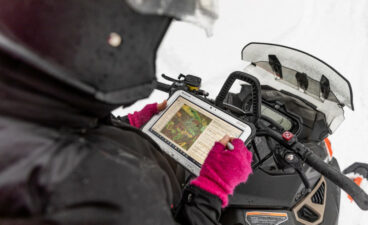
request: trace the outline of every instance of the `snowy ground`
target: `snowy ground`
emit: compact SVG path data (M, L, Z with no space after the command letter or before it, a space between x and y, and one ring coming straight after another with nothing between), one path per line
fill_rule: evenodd
M368 110L368 87L368 1L364 0L259 0L230 0L221 2L220 13L220 18L215 27L214 36L210 38L206 37L203 31L196 27L178 22L172 25L159 51L157 63L157 75L164 73L168 75L176 76L180 73L197 75L202 77L203 88L211 93L212 98L216 96L227 75L233 71L243 69L245 64L240 59L241 48L250 42L267 42L285 45L303 50L322 59L331 65L347 78L352 84L354 95L355 112L345 110L346 120L330 138L335 156L339 161L341 167L345 168L355 161L368 162ZM348 200L343 191L341 205L340 224L364 225L368 224L368 213L362 211L353 203ZM143 100L125 110L118 109L117 113L122 114L140 108L148 103L159 101L167 97L166 94L155 91L149 99Z

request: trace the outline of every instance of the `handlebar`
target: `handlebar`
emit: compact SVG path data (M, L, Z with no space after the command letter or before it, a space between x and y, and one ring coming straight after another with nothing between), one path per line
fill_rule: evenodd
M171 87L172 86L164 83L162 83L157 81L156 84L156 89L157 89L164 92L170 92Z
M281 134L276 131L269 128L264 128L261 132L257 132L257 136L263 136L267 135L273 138L288 149L292 150L293 152L297 154L309 165L321 174L330 180L339 187L352 197L359 207L363 210L368 210L368 195L357 185L350 179L337 170L326 163L316 154L302 143L298 142L295 136L289 140L285 140L282 134Z
M237 71L230 74L230 75L225 82L218 95L215 101L215 103L218 107L223 108L224 103L223 103L233 84L236 80L239 80L244 81L250 84L252 89L252 109L254 117L253 119L252 117L252 122L254 123L260 118L261 114L261 89L260 84L257 78L248 74L247 74L243 72Z
M327 164L318 156L310 150L305 153L305 162L317 171L329 179L338 186L351 196L359 207L363 210L368 210L368 195L357 185L350 179L332 167Z

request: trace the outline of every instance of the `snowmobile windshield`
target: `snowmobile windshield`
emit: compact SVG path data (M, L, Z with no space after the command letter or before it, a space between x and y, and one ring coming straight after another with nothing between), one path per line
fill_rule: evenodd
M242 59L246 61L254 63L258 66L270 72L270 76L272 76L280 82L288 85L301 91L301 96L305 94L309 95L321 101L328 100L335 102L343 106L347 106L351 109L353 109L352 91L349 81L333 68L319 59L309 54L296 49L278 45L261 43L251 43L244 48L242 52Z
M144 14L165 15L183 21L192 23L204 28L208 36L212 36L212 29L215 22L218 17L218 0L126 0L129 5L134 9L139 12Z
M354 109L352 91L349 81L333 68L321 60L307 53L288 47L279 45L264 43L250 43L242 50L242 60L250 62L258 68L261 68L265 73L261 72L261 75L255 71L246 71L260 79L261 84L266 84L279 90L287 91L314 105L326 115L331 131L334 131L343 120L343 106L346 106L353 110Z

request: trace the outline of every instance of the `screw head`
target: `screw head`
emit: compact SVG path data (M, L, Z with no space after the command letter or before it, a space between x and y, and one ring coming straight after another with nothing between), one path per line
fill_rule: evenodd
M290 153L286 155L285 158L286 160L290 162L294 161L295 157L295 155Z

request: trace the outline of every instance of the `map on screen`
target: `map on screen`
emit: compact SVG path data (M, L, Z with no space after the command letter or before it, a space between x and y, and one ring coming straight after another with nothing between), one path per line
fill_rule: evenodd
M180 145L183 149L187 150L191 147L201 134L206 128L212 120L208 117L204 115L196 110L185 104L184 104L176 114L169 121L161 131L162 134L166 135L169 139L173 140L176 144Z

